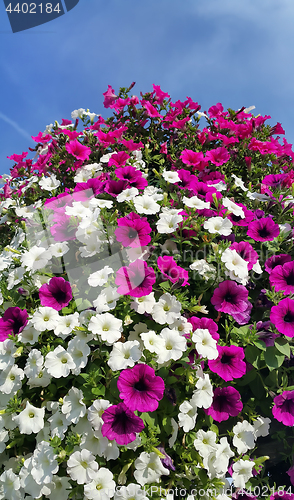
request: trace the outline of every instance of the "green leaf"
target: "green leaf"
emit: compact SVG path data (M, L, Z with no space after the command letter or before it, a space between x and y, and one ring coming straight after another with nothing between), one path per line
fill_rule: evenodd
M259 377L257 377L254 381L249 384L250 387L255 397L260 400L264 398L266 395L265 390L261 381Z
M260 340L256 340L255 342L254 340L254 345L260 349L260 350L264 350L265 352L266 348L266 345L264 341Z
M246 347L245 354L246 360L254 366L257 367L257 362L259 358L260 352L260 350L255 346L249 345Z
M159 284L160 289L161 287L164 290L169 290L171 286L169 281L165 281Z
M92 388L92 393L96 396L100 396L100 395L104 396L105 394L105 386L98 386L100 387L96 387Z
M276 369L282 365L285 356L278 351L276 347L272 346L268 346L264 354L264 358L267 365L270 370Z
M275 346L278 351L285 355L285 356L290 357L290 346L286 339L282 338L277 338L275 341Z

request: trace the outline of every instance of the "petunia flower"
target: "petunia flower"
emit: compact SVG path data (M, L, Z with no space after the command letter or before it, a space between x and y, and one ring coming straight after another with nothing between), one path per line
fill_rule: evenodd
M50 279L48 284L43 284L39 290L39 294L41 305L51 307L57 311L61 310L69 304L73 297L72 295L71 286L69 282L65 281L65 279L61 277L54 277Z
M212 417L215 421L221 422L229 419L230 416L236 417L242 410L243 406L240 394L234 387L229 386L227 387L219 387L215 388L214 392L212 405L208 409L204 409L204 412Z
M270 316L270 320L275 326L279 332L289 337L294 337L294 300L289 298L285 298L280 301L278 305L271 308Z
M136 439L136 433L143 431L144 425L143 420L137 416L122 402L117 405L113 405L107 408L102 415L102 418L104 422L101 429L102 435L106 437L110 440L115 440L118 445L125 445L132 442Z
M211 360L208 361L208 365L211 371L218 374L222 379L226 381L230 381L243 376L246 372L246 364L243 360L245 355L243 348L233 345L228 346L217 346L218 355L217 359Z
M280 395L276 396L274 399L274 405L272 409L272 413L276 420L283 423L284 425L294 427L294 390L290 391L285 391Z
M211 302L214 306L217 311L224 312L230 314L239 313L243 312L247 309L248 305L248 292L246 288L242 285L237 285L234 281L226 280L219 284L219 287L215 289L212 297Z

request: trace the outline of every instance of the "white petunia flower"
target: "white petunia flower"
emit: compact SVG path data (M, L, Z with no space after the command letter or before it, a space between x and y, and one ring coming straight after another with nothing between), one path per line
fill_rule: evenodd
M194 429L196 423L197 413L197 407L192 399L189 401L185 401L181 404L179 408L180 412L178 416L179 420L179 426L182 427L185 433L189 432L190 430Z
M52 436L56 436L60 438L60 439L64 439L69 423L68 422L65 415L63 414L58 410L56 410L48 420L50 424L50 428Z
M67 477L60 477L56 475L54 476L53 476L51 484L53 485L53 489L51 494L47 495L50 500L63 500L67 499L69 494L72 487Z
M169 439L168 443L170 448L172 448L174 445L176 441L178 433L178 425L174 418L171 418L172 432L172 434L170 438Z
M35 387L45 387L49 385L51 381L51 377L47 371L42 367L38 374L34 377L28 379L27 384L28 384L30 388Z
M113 475L111 471L104 467L101 467L97 473L96 471L92 478L92 481L84 485L84 491L85 499L90 500L107 500L113 497L115 491L116 485L113 479Z
M154 202L154 198L145 194L144 195L135 197L133 200L136 210L139 214L143 214L148 215L155 214L159 212L161 207L160 206L155 200Z
M85 367L88 361L88 357L92 351L86 342L86 341L81 339L76 336L71 340L69 341L67 351L70 354L75 365L75 368L72 369L72 373L76 375L80 373L81 369Z
M62 316L58 316L58 322L54 330L55 335L56 335L64 339L73 331L73 329L80 326L79 318L79 314L80 313L76 312L70 315Z
M202 378L201 376L197 381L196 385L196 389L193 393L193 395L191 401L198 407L207 409L211 406L213 399L213 389L208 374L204 374Z
M222 235L227 236L231 234L233 225L231 221L227 218L223 218L219 216L215 216L217 217L212 217L205 221L203 227L207 230L212 234L218 234Z
M168 182L173 184L181 181L181 180L177 172L175 171L167 171L165 168L162 173L163 178Z
M106 409L110 406L111 406L110 402L108 400L100 399L96 399L88 409L88 412L87 417L89 421L95 430L96 430L100 429L104 422L103 423L102 415Z
M27 400L25 409L16 416L12 417L18 426L21 434L26 434L37 433L44 428L44 423L45 407L39 408L33 406Z
M183 202L186 206L190 208L194 208L200 210L205 209L209 209L210 207L210 202L205 202L201 199L196 196L192 196L191 198L187 198L185 195L183 198Z
M230 199L225 197L225 198L222 199L222 203L229 211L235 215L235 216L240 217L244 220L245 216L243 209L231 200Z
M180 317L180 312L182 307L180 302L173 296L169 293L166 293L161 296L159 300L154 306L151 313L153 320L162 325L166 323L170 324Z
M27 270L35 271L43 268L47 265L49 260L51 256L49 252L45 248L34 246L29 250L24 252L21 257L21 261L22 265L26 267Z
M77 109L71 112L71 118L74 120L78 118L82 118L85 114L86 116L86 110L84 108L80 108L78 109Z
M232 250L228 248L222 253L221 257L221 261L225 263L225 267L230 271L232 271L235 275L241 279L244 279L248 277L248 264L239 254L236 250Z
M158 233L164 234L168 234L172 233L178 228L179 224L183 219L182 215L177 214L164 213L160 214L159 219L156 223Z
M76 367L71 355L60 345L53 350L55 351L50 351L45 358L45 367L50 375L55 378L67 377L69 375L70 371L75 369Z
M156 356L158 356L157 361L160 364L164 363L172 359L177 360L181 358L183 353L187 347L187 342L185 337L181 336L177 330L172 330L168 328L165 328L161 331L160 336L164 341L164 348L160 349Z
M254 448L255 442L255 428L247 421L246 420L237 423L233 428L234 435L233 440L233 444L237 449L239 454L246 453L247 450Z
M163 190L154 186L148 185L144 190L144 195L148 195L146 196L151 197L156 201L160 201L163 200L164 196L163 194Z
M199 430L198 430L196 434L196 438L194 441L194 445L196 449L200 454L203 458L206 457L217 449L216 442L216 434L212 431L208 431L206 432L201 429Z
M258 274L262 274L263 272L263 271L260 265L259 261L258 261L253 265L252 270L252 271Z
M180 317L180 318L176 320L171 324L168 326L172 329L176 329L181 335L190 334L192 331L192 324L183 316Z
M146 311L149 315L150 314L156 302L155 298L154 297L154 292L151 292L148 296L144 296L136 298L134 298L134 300L130 305L134 310L140 314L144 314Z
M79 421L79 419L83 417L86 413L87 408L83 401L83 392L75 387L72 387L67 394L63 399L63 404L61 408L62 413L66 416L68 422L71 422L75 424Z
M215 267L211 264L209 264L204 260L206 259L195 260L192 264L189 265L190 269L197 271L199 275L203 277L206 280L208 280L215 277L216 271Z
M93 287L101 286L108 282L108 275L112 274L114 271L111 267L107 266L104 266L104 268L98 271L91 274L88 278L88 284Z
M16 365L13 365L4 371L0 371L0 392L6 394L15 394L22 386L22 381L24 377L24 371Z
M99 314L95 316L92 316L88 325L88 329L94 334L100 336L101 340L109 344L107 345L112 344L118 340L121 336L121 332L123 331L122 320L116 318L112 314L108 313Z
M38 310L34 314L31 320L31 322L37 331L44 332L42 331L55 329L58 324L60 318L58 312L50 306L42 307L40 306Z
M114 371L126 369L128 367L133 367L137 361L141 358L142 354L139 348L139 343L136 339L135 341L118 342L114 344L108 362L107 362L111 369Z
M192 341L195 342L195 346L197 351L201 356L205 357L210 360L216 359L218 356L218 351L216 347L217 342L211 335L208 329L196 329L193 333L192 337Z
M108 441L108 443L107 447L103 453L102 455L107 461L111 460L115 460L119 457L120 453L119 449L115 441L115 440L111 441Z
M0 498L4 499L15 500L23 500L23 495L20 491L20 481L19 477L15 474L11 468L9 468L2 473L0 477Z
M28 498L38 499L44 495L48 496L51 492L52 487L51 483L39 485L34 479L31 473L33 465L32 466L33 456L25 460L24 464L19 473L19 475L21 486L27 494L31 495L31 497L25 497Z
M235 185L238 187L240 187L243 191L247 191L249 190L245 187L244 183L241 178L237 177L235 174L231 174L232 178L233 177Z
M142 486L152 483L156 482L158 483L161 475L169 475L170 471L163 466L161 461L158 455L154 452L150 453L142 452L135 462L135 469L134 476L137 482Z
M120 203L126 201L133 201L134 199L134 198L138 196L139 192L137 188L131 187L133 188L128 188L122 191L116 198L116 200Z
M34 451L32 459L32 468L31 473L33 477L37 484L50 483L54 474L58 471L59 467L56 459L57 455L55 454L53 449L48 442L44 441L38 444Z
M144 332L140 333L140 337L141 337L144 343L144 347L150 352L159 354L162 350L166 349L165 348L165 342L163 338L152 330L147 331L149 332Z
M101 457L102 457L108 447L109 441L106 437L102 436L101 430L99 429L98 429L93 431L85 433L82 438L81 445L80 445L82 449L85 448L91 452L96 456L97 455Z
M271 199L268 195L255 192L252 192L248 191L247 193L247 197L251 200L266 201L270 201Z
M15 363L15 359L14 355L16 351L16 348L13 340L12 340L8 338L1 342L0 343L0 370L5 370L7 369Z
M23 278L23 277L25 270L23 267L19 267L15 269L11 270L8 276L8 280L7 289L10 290L17 284L20 283Z
M82 484L89 483L94 477L95 473L98 469L98 464L95 459L95 456L91 452L86 449L82 449L81 451L77 451L71 454L67 462L67 472L72 480L77 481L78 484Z
M52 191L58 188L60 185L61 184L59 180L58 181L55 174L52 174L48 177L43 177L39 182L39 186L43 189L47 191Z
M121 295L117 293L117 288L109 286L105 288L104 288L98 296L93 302L94 307L96 308L96 312L100 314L104 312L107 312L115 308L118 300L121 296Z
M92 179L92 172L90 169L86 169L82 167L77 170L75 175L74 178L74 182L79 183L86 183L91 177Z
M38 337L40 332L36 330L30 321L29 321L25 328L18 334L18 340L23 343L26 344L30 344L32 345L38 342Z
M24 373L28 378L31 377L36 377L41 370L41 369L43 365L44 359L40 351L36 349L32 349L29 354L24 369Z
M2 454L6 448L5 442L6 443L9 439L9 432L6 430L2 429L1 431L0 429L0 453ZM2 401L1 402L2 404Z
M255 464L254 461L252 461L240 459L241 460L239 460L233 464L232 469L233 467L233 472L232 477L234 485L237 488L245 488L246 482L253 476L252 471L253 468Z
M269 428L271 421L272 420L266 417L262 417L260 416L254 421L253 425L254 429L254 435L256 440L259 436L264 437L268 435L269 433Z

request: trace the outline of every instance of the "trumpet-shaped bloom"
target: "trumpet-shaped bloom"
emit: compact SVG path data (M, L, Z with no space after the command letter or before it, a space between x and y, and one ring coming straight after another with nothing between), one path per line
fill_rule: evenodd
M230 386L226 387L219 387L215 388L214 393L212 405L207 409L204 410L206 414L210 415L215 421L221 422L229 419L230 416L237 416L243 408L243 405L240 399L241 397L239 392L234 388Z
M230 381L243 376L246 372L246 364L243 360L245 355L242 347L232 345L230 346L217 346L218 353L218 357L216 359L208 361L208 365L211 371L218 374L222 378L226 381Z
M294 391L285 391L280 395L276 396L274 399L274 406L272 410L273 416L280 422L287 426L294 426Z
M49 284L43 284L39 290L39 294L41 305L51 307L56 310L59 311L66 307L73 298L70 283L66 281L61 277L54 277L50 279Z
M107 408L102 415L103 423L101 430L102 435L110 440L115 440L118 445L125 445L132 442L136 439L136 433L143 431L144 425L143 420L137 416L122 402L117 405L113 405Z
M138 259L127 267L123 267L118 270L116 275L115 284L118 285L117 293L121 295L129 295L132 297L140 297L148 295L152 292L152 287L156 280L156 276L153 268L147 266L147 262Z
M289 337L294 337L294 299L286 298L281 300L277 306L273 306L270 313L270 320L275 326L279 332Z
M26 309L22 310L18 307L8 307L4 313L2 318L0 318L0 341L2 342L10 335L15 335L19 333L24 329L28 322L28 314Z
M242 285L238 285L233 281L227 280L220 283L218 288L215 289L212 297L211 302L214 306L217 311L224 312L230 314L239 313L243 312L247 309L248 305L248 292L246 288Z

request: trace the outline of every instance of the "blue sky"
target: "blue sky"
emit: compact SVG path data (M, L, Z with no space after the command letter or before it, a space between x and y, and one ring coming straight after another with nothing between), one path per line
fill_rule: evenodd
M0 104L0 174L7 173L13 164L6 156L27 150L35 144L30 137L45 129L47 124L63 118L70 118L71 111L81 107L108 117L108 111L103 109L103 93L110 83L116 91L121 86L129 86L132 81L137 81L132 94L151 91L153 82L170 94L173 101L191 96L205 110L220 101L224 106L237 109L243 106L255 105L254 114L271 115L271 123L281 122L286 131L286 138L290 143L294 143L294 125L292 116L294 100L293 86L294 72L294 32L293 28L294 0L130 0L80 0L77 6L65 15L39 27L13 34L2 1L0 5L0 54L1 97Z

